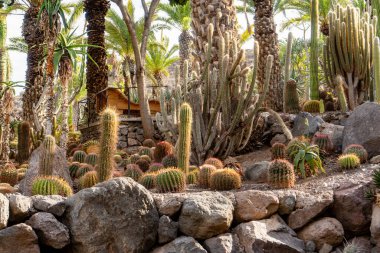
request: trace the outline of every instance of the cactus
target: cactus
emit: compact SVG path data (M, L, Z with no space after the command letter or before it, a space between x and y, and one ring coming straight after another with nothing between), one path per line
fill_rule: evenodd
M320 150L322 150L327 153L331 153L329 152L333 151L333 144L330 137L326 134L316 133L313 138L312 142L313 144L318 146Z
M73 155L73 162L75 162L84 163L84 162L86 158L86 153L84 151L78 150L79 151L75 151Z
M18 183L18 173L16 169L14 168L7 168L9 169L4 169L0 170L0 183L7 183L13 186Z
M356 144L351 144L344 149L343 154L355 154L359 158L361 163L365 163L366 162L368 158L368 154L366 150L362 145Z
M178 165L178 161L177 157L173 154L170 154L166 156L162 159L162 165L166 168L173 167L177 167Z
M299 112L300 111L299 98L297 88L297 83L295 80L291 79L285 83L284 94L284 109L286 113L291 113L295 114Z
M288 34L287 46L285 62L285 83L286 83L290 80L291 68L291 62L293 38L293 35L290 31ZM285 94L284 92L284 96L285 98ZM285 109L285 105L284 103L284 107ZM284 101L285 103L285 100Z
M319 91L318 68L319 64L318 59L319 51L318 47L319 33L319 0L311 0L311 33L310 56L310 98L313 100L319 100Z
M81 189L89 188L94 186L95 185L99 182L98 178L97 173L96 171L90 171L86 173L79 179L79 185Z
M160 171L159 173L156 177L156 186L158 191L162 193L173 192L181 192L185 190L186 184L185 174L180 170L176 168L170 168Z
M192 107L187 103L181 104L180 113L180 123L179 127L178 146L178 168L185 172L187 176L189 172L190 159L191 151L191 146L192 124Z
M159 163L152 163L149 167L148 173L149 171L149 173L154 172L156 172L160 170L164 169L164 168L163 164Z
M325 105L323 100L321 99L320 98L319 105L319 113L321 114L325 113Z
M126 167L126 172L125 170L124 176L129 177L136 181L137 182L143 174L143 172L138 165L134 164L131 164Z
M186 179L187 184L196 184L198 181L198 176L199 172L195 171L191 172L187 175L187 181Z
M54 195L69 196L73 194L72 188L70 186L66 181L61 178L54 176L40 176L42 177L38 177L33 181L32 186L32 195Z
M147 173L142 176L141 177L138 181L141 185L142 185L147 189L153 189L155 186L155 182L157 174L155 173Z
M341 155L338 159L338 164L341 169L344 170L352 169L357 168L360 166L360 158L355 154L351 153L349 154L345 154Z
M97 164L98 160L98 155L95 153L89 153L86 157L84 161L84 163L91 164L89 165L95 166Z
M232 169L227 168L225 169L216 170L213 174L212 172L210 180L210 185L211 189L215 190L226 191L235 189L239 189L241 186L241 177L236 171Z
M84 164L80 164L80 166L76 173L75 177L78 178L80 178L85 174L90 171L93 171L94 169L95 168L91 165L83 163Z
M129 159L130 159L130 162L134 164L135 163L140 159L140 155L138 154L135 154L131 155Z
M169 142L163 141L161 142L160 142L156 145L153 156L155 162L162 162L162 159L166 156L173 153L173 147Z
M42 176L48 176L52 175L54 167L54 161L56 150L55 138L51 135L47 135L44 140L42 144L42 149L40 158L39 163L39 175Z
M139 160L141 159L145 160L150 164L152 162L151 158L147 155L142 155Z
M139 153L137 153L141 156L144 155L148 155L152 160L153 158L153 150L152 152L151 148L147 147L142 147L139 149Z
M156 146L156 142L155 144L154 140L150 139L145 139L142 144L143 144L144 148L145 147L151 148Z
M287 161L285 160L279 159L271 162L268 173L268 181L271 186L275 188L292 188L295 184L295 175L293 165Z
M116 111L112 109L108 108L102 112L101 117L101 135L100 150L99 163L97 169L98 176L99 182L106 181L112 177L112 172L114 168L114 164L113 157L115 155L118 138L118 117Z
M320 113L320 101L318 100L308 100L310 101L306 101L303 106L303 111L311 113Z
M43 140L45 135L44 134L44 129L42 126L41 130L37 131L36 131L32 128L30 129L30 133L32 142L33 150L38 148L41 144Z
M210 186L210 182L211 174L217 170L215 166L209 164L205 164L200 167L200 169L198 183L201 188L209 188Z
M207 164L212 165L217 169L223 169L224 167L224 165L222 161L216 158L211 157L207 159L206 160L204 164Z
M271 148L272 158L272 160L279 159L285 159L286 155L286 146L284 144L280 143L274 143Z
M340 110L344 113L346 113L348 111L348 107L345 93L344 88L345 82L342 76L340 75L339 74L336 78L336 92L337 94L340 107Z
M375 96L375 102L380 103L380 38L378 37L376 37L374 43L373 61L374 65L374 72L375 90L376 91Z
M150 163L145 159L141 159L143 158L139 159L136 163L136 166L137 164L139 168L144 172L145 172L149 170Z
M73 162L69 167L68 169L71 177L74 178L76 178L77 173L80 167L80 163L78 162Z
M122 162L123 160L121 156L122 155L117 155L117 154L113 156L114 162L118 164Z
M198 166L192 165L189 166L189 171L191 172L198 171L199 173L199 169L200 170Z
M343 253L364 253L369 251L359 243L356 243L355 241L356 237L355 239L354 237L353 242L349 243L346 244L343 250Z
M82 145L84 151L88 154L92 153L99 154L100 152L100 143L96 140L90 140L86 142Z
M30 124L27 121L21 122L18 127L18 147L17 162L21 163L28 160L30 155L31 142L30 131Z

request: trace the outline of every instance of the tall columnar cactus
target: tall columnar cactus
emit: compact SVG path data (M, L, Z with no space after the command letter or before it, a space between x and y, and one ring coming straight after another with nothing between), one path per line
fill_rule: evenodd
M21 122L18 127L18 147L17 162L22 163L28 160L30 155L31 142L30 129L30 124L27 121Z
M351 6L343 7L338 5L335 10L329 13L329 35L324 46L324 70L327 81L332 88L336 88L334 80L337 75L342 75L345 80L344 87L348 94L348 101L349 109L352 110L368 98L368 93L371 81L370 75L370 71L372 67L373 59L373 46L377 25L377 19L375 15L371 20L371 14L367 12L361 13L359 8Z
M42 129L37 131L32 128L31 129L31 138L33 146L33 149L37 149L39 147L43 140L45 135L43 126L40 128Z
M284 92L284 109L286 113L298 113L300 110L299 97L297 89L297 83L295 80L291 79L285 83Z
M44 140L42 144L41 157L40 155L39 166L39 175L42 176L51 176L54 168L54 159L56 152L56 148L55 139L52 135L47 135Z
M319 90L318 69L319 64L318 62L318 58L319 52L318 48L319 32L319 0L311 0L311 34L310 57L310 98L313 100L319 100Z
M376 93L375 97L375 101L378 103L380 103L380 41L379 37L376 37L374 43L374 50L373 55L374 69L375 89Z
M291 67L291 58L293 39L293 35L290 31L288 35L287 46L285 62L285 81L284 79L285 85L286 85L288 81L290 81ZM286 99L286 95L287 91L286 90L286 86L284 87L283 92L283 109L285 113L286 111L286 103L287 103ZM297 97L298 99L298 95L297 93Z
M179 134L178 141L178 150L177 154L178 160L178 168L185 172L187 176L189 172L190 159L191 151L191 145L192 125L192 121L193 115L191 106L187 103L184 103L181 105L180 114Z
M339 103L340 107L340 110L345 113L346 112L348 111L348 106L345 92L344 87L345 82L343 77L340 75L338 75L335 80L336 83L336 87L335 87L338 98Z
M99 163L97 169L98 176L99 182L106 181L112 177L112 173L114 166L114 162L113 158L116 150L118 138L118 116L115 110L110 108L106 108L102 113L101 118L101 136L100 149Z

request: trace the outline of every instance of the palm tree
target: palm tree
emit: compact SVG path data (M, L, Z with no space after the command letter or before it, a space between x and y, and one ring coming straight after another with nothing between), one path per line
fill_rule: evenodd
M184 62L189 59L190 61L191 51L192 36L190 32L191 24L191 9L190 1L183 5L175 4L176 5L160 3L158 9L167 15L167 17L158 17L157 20L161 21L170 26L173 27L181 32L178 40L179 50L180 64L180 68L181 76L183 77Z
M2 144L3 142L2 149L2 159L6 162L10 161L9 160L9 155L10 151L9 147L10 137L10 120L11 114L13 110L14 93L14 89L9 89L4 92L3 102L4 118L4 126L2 138Z

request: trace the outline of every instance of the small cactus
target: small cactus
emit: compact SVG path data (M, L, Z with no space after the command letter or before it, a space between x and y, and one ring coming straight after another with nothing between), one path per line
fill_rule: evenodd
M155 186L155 182L157 174L155 173L147 173L142 176L141 177L138 182L142 185L147 189L153 189Z
M195 171L191 172L187 175L187 184L196 184L198 181L198 176L199 172Z
M143 144L144 148L145 147L151 148L156 146L156 142L155 144L154 140L150 139L145 139L142 144Z
M119 164L120 163L124 160L122 159L121 155L114 155L113 160L114 158L115 163Z
M42 177L38 177L33 181L32 186L32 195L54 195L69 196L73 194L73 192L70 186L66 181L61 178L54 176L40 176Z
M100 145L99 141L95 140L90 140L86 142L82 145L83 150L88 154L92 153L99 154L100 152Z
M94 186L95 185L99 182L98 178L97 173L96 171L90 171L86 173L79 179L79 184L81 189L89 188Z
M90 171L93 171L94 169L95 168L91 165L83 163L84 164L80 164L80 166L76 173L76 178L80 178L85 174Z
M287 161L286 160L278 159L279 160L274 160L270 165L268 173L268 181L271 186L275 188L292 188L295 184L295 175L293 165Z
M291 79L290 80L286 82L285 87L284 98L285 104L284 102L285 108L285 112L288 113L292 113L294 114L299 112L300 110L299 100L297 88L297 83L295 80Z
M98 159L98 155L94 153L91 153L87 155L84 161L84 163L85 163L89 164L93 166L97 165Z
M211 174L217 170L215 166L214 165L206 164L205 164L200 167L200 170L198 182L199 186L203 188L209 188L210 186L210 182Z
M80 167L80 163L78 162L75 162L71 163L68 169L71 177L74 178L76 178L77 173Z
M327 153L330 153L333 149L333 144L330 137L326 134L316 133L313 138L312 143L320 148L320 150L322 150Z
M151 158L147 155L142 155L139 160L142 159L146 161L150 164L152 162Z
M129 164L131 165L127 165L126 170L124 174L124 176L129 177L138 182L138 181L143 174L143 172L139 167L138 165L134 164Z
M343 154L354 154L358 156L356 157L359 157L361 163L365 163L366 162L368 158L368 154L366 150L362 145L356 144L351 144L344 149Z
M173 153L173 148L172 144L168 143L170 142L163 141L157 144L154 150L153 157L154 155L154 161L157 162L161 163L163 158L168 155Z
M306 101L303 106L303 111L311 113L320 113L320 101L318 100L308 100L310 101Z
M178 161L177 157L173 154L170 154L166 156L162 159L162 163L165 168L173 167L177 167L178 165Z
M0 170L0 183L7 183L13 186L18 183L18 171L14 168L6 168L8 169L4 169Z
M176 168L170 168L160 171L159 173L156 177L156 184L158 191L162 193L173 192L181 192L185 190L186 184L185 174L180 170Z
M206 164L212 165L217 169L223 169L224 167L224 165L222 161L216 158L210 157L212 158L205 159L207 160L203 163Z
M131 163L133 164L137 162L140 158L140 155L138 154L134 154L129 157L131 158L129 158Z
M18 125L18 153L16 158L17 162L21 163L28 160L30 155L31 142L31 138L30 133L31 135L30 124L26 121L23 122Z
M349 154L345 154L341 155L338 159L338 164L341 169L344 170L354 169L359 167L360 165L360 160L358 156L355 154L351 153Z
M211 174L210 183L210 185L211 189L216 190L225 191L229 190L238 189L241 187L241 177L235 170L227 168L223 169L220 169Z
M145 172L149 170L150 164L147 160L143 159L139 159L136 163L141 170L141 171Z
M75 162L84 163L86 158L86 153L84 151L78 150L79 151L75 151L73 155L73 162Z
M148 172L150 173L152 172L156 172L160 170L164 169L164 168L163 164L159 163L152 163L149 168Z
M151 148L147 147L142 147L139 149L139 153L137 153L141 156L146 155L150 157L152 160L153 156L153 150L152 152Z
M284 144L280 143L274 143L271 148L272 158L272 160L279 159L285 159L286 155L286 146Z
M54 166L54 159L56 151L56 146L54 137L50 135L47 135L44 140L42 144L42 149L41 156L39 162L39 175L44 176L48 176L52 175Z

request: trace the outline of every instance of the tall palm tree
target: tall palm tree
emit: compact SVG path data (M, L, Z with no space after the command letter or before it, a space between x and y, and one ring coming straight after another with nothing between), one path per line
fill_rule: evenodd
M161 21L176 29L180 31L181 33L178 39L179 50L180 64L180 68L181 76L183 76L184 63L186 60L190 60L191 50L192 36L190 32L191 24L191 9L190 2L185 3L187 4L182 5L176 4L174 5L170 4L160 3L158 9L167 15L167 17L163 17L161 16L156 19Z
M96 122L98 119L99 112L96 106L96 97L97 93L106 88L108 84L108 68L106 62L107 55L105 48L105 19L107 12L110 7L110 4L108 0L85 0L84 3L85 16L87 22L88 44L98 46L96 47L87 47L87 53L89 56L87 60L86 85L87 91L87 104L88 116L87 114L88 123ZM90 56L94 61L94 62L90 60Z
M12 89L8 89L4 91L2 99L3 108L2 108L4 115L4 124L2 136L2 151L1 149L2 156L1 158L7 162L9 161L9 155L10 151L9 147L10 137L10 120L13 109L14 95L14 90Z

